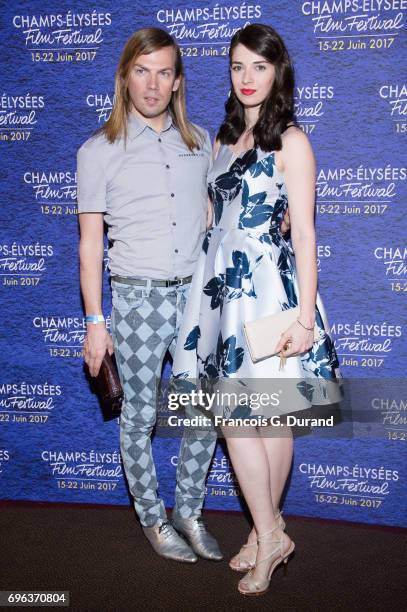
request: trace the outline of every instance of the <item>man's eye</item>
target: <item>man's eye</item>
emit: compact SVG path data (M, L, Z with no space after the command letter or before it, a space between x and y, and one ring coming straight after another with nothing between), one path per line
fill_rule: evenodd
M135 72L138 74L143 74L145 72L143 68L135 68Z
M162 72L161 74L163 75L161 76L168 77L170 76L170 73L168 72Z

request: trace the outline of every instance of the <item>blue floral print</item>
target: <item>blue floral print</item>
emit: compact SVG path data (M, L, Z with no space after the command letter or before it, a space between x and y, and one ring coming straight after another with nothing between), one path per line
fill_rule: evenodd
M280 361L277 355L254 364L250 357L243 329L244 322L297 306L299 302L298 284L293 249L280 232L280 225L288 206L288 199L283 174L276 168L274 152L264 152L254 147L232 161L232 152L226 145L222 145L210 173L208 190L214 207L214 224L205 237L180 330L174 359L173 378L207 381L236 378L243 386L248 380L290 377L295 380L298 406L291 405L292 411L299 410L314 403L331 403L338 400L331 396L323 381L340 381L339 363L329 330L329 326L322 301L318 292L316 304L316 322L319 332L319 339L307 353L287 359L284 374L279 370ZM226 407L225 412L234 416L248 416L251 412L248 404L233 408Z

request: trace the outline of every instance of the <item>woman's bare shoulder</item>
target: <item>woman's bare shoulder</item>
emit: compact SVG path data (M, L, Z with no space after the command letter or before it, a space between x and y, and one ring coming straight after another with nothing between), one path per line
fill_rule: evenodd
M281 136L282 140L282 144L287 143L291 145L293 143L306 143L310 141L307 136L302 129L298 126L294 124L289 124L286 129Z

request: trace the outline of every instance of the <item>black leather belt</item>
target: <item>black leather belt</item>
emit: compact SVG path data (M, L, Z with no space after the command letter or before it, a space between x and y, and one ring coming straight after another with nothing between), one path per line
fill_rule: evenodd
M192 275L182 278L177 278L173 280L151 280L151 286L168 287L175 286L179 286L190 283L192 279ZM147 286L148 282L150 282L145 279L141 279L125 277L117 276L116 275L111 277L113 281L124 284L128 284L142 286Z

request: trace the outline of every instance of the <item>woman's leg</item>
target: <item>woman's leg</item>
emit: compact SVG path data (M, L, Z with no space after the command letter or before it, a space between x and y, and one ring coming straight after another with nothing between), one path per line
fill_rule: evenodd
M223 429L226 439L230 458L241 489L252 516L256 532L259 537L268 534L259 544L256 560L256 566L250 577L249 582L262 585L266 580L272 562L280 556L281 548L275 540L280 540L283 550L287 550L291 543L287 535L279 529L275 517L275 511L271 495L269 462L267 452L256 428L246 428L244 432L241 427L227 427ZM241 588L245 589L245 578L239 583ZM274 533L269 533L275 529Z
M252 516L257 533L268 531L276 526L275 513L273 506L270 487L270 477L268 457L263 443L256 428L228 427L223 428L230 458L241 489Z
M264 447L267 456L270 481L270 492L273 505L276 515L279 507L282 494L291 467L293 454L293 440L291 427L285 426L278 426L278 430L279 438L275 435L277 431L276 427L263 427L259 428L259 437ZM256 554L257 535L254 526L250 533L247 541L248 547L242 549L239 553L237 557L232 559L232 565L238 568L249 567L254 561Z
M271 494L269 458L262 440L256 428L246 428L244 432L241 427L225 427L224 430L230 458L241 489L252 516L256 533L260 538L257 552L255 568L239 582L239 591L244 592L255 592L265 590L268 585L268 576L271 565L293 546L289 537L279 528L275 518L275 511Z
M259 433L261 441L264 447L268 459L270 479L270 485L271 495L276 512L279 507L281 498L291 467L293 455L293 439L291 427L283 425L278 427L278 438L276 434L277 427L262 427Z

